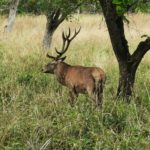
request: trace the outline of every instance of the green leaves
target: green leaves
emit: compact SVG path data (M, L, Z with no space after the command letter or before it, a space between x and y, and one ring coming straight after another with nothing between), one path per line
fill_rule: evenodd
M128 8L138 0L113 0L113 4L117 5L116 6L117 13L120 15L123 15L127 10L128 12Z
M113 0L113 3L117 5L120 5L124 2L121 0Z
M74 10L80 2L80 0L28 0L28 2L25 0L20 0L20 3L18 8L19 12L24 13L42 14L44 13L45 15L47 12L50 13L54 11L54 10L61 9L62 12L66 14L68 14L73 11L74 11Z
M117 5L116 6L117 13L120 15L123 15L126 11L125 7L126 9L125 5L124 0L113 0L113 4Z
M120 5L116 6L117 13L120 14L120 15L125 13L126 9Z
M122 15L126 12L130 10L134 11L135 12L139 11L142 12L146 12L150 11L150 1L134 0L115 0L111 1L113 2L114 5L115 3L117 12L119 15Z

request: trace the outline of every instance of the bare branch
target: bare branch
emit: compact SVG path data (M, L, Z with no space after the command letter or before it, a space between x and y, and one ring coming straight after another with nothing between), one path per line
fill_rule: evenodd
M61 13L60 9L57 9L53 18L54 20L58 20L61 14Z

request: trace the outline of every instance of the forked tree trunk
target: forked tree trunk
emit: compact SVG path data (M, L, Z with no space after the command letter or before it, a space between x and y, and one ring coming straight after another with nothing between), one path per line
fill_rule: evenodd
M124 30L123 16L117 14L115 5L112 2L112 0L99 0L100 3L102 7L102 9L105 19L110 37L113 48L113 50L118 61L119 67L119 81L117 95L123 97L128 101L130 96L132 95L133 88L135 79L136 71L143 57L148 50L150 50L150 37L147 36L146 40L145 41L141 41L132 55L130 54L129 50L128 43L125 37Z
M51 45L53 34L56 29L57 28L52 29L54 28L51 28L51 22L50 24L48 20L47 19L46 27L43 40L43 45L44 49L49 49Z
M50 48L52 40L53 34L59 25L63 22L66 17L67 16L64 16L61 12L59 8L58 10L54 10L51 14L47 14L46 16L47 20L45 32L43 40L43 48L47 50Z
M9 14L7 24L5 27L5 31L7 32L11 32L15 21L17 9L19 2L19 0L12 0L10 4Z
M50 12L49 11L46 15L47 20L45 32L43 40L43 48L47 50L50 48L52 40L53 35L55 31L58 27L67 17L67 15L69 15L69 13L74 12L77 8L81 6L82 2L80 2L76 4L68 14L65 11L60 9L60 8L53 10L55 11Z

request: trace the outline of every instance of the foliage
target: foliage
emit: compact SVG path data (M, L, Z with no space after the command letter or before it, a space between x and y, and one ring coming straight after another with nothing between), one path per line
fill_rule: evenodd
M0 6L6 5L9 1L7 0L0 0Z
M81 12L88 12L93 13L101 11L101 9L98 0L59 0L20 0L19 6L18 8L18 12L22 14L26 13L39 14L45 13L48 11L52 11L55 9L61 8L66 14L73 10L78 6L76 5L80 5ZM150 11L150 1L147 0L143 2L142 0L113 0L113 3L117 5L117 10L119 14L121 14L127 11L131 5L135 3L135 5L130 8L133 11L137 12L139 11L146 12ZM3 9L8 10L9 2L9 0L0 0L0 9Z
M57 9L61 9L62 12L66 14L68 14L72 11L74 11L75 7L76 9L78 4L79 6L80 1L78 0L52 0L54 1L50 0L27 0L29 1L24 0L20 0L20 2L18 8L18 12L21 13L28 13L39 14L44 13L51 12ZM0 8L2 8L2 6L7 6L7 10L9 7L9 0L1 0L0 3Z
M40 14L49 11L53 11L55 9L61 8L63 12L65 12L67 14L71 12L71 11L75 12L74 11L77 7L78 6L80 7L81 11L86 12L97 12L99 10L100 6L97 0L66 0L56 0L52 1L48 0L46 1L40 0L34 1L36 0L28 0L28 2L25 1L27 0L21 0L20 3L19 8L19 12L22 13L27 13Z
M150 10L150 1L136 0L113 0L113 2L116 6L116 7L118 14L119 14L121 15L130 10L133 11L140 11L145 12Z
M38 5L38 1L34 0L27 0L29 1L24 0L20 0L20 2L18 8L18 12L21 13L27 13L40 14L41 13L40 10L40 6Z
M67 14L68 14L73 10L76 6L77 8L78 0L68 0L70 1L64 0L45 0L47 1L40 0L34 1L36 0L28 0L28 2L25 1L27 0L22 0L20 1L19 10L20 12L24 12L38 14L44 13L51 12L58 9L61 9L61 11Z
M138 12L150 12L150 1L148 0L144 3L139 3L138 7L135 8L135 11Z
M6 13L8 11L9 1L7 0L0 0L0 13Z
M81 10L81 14L83 12L90 13L97 13L101 12L101 6L99 4L98 0L83 0L82 5L80 6L82 11Z

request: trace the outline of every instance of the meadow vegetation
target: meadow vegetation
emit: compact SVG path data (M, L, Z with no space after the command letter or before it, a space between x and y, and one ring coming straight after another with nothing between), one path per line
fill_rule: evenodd
M43 74L41 71L43 65L51 60L45 57L45 53L42 48L42 40L44 32L46 20L44 16L26 16L18 16L12 33L7 34L2 31L6 20L4 17L0 16L0 150L42 150L47 149L89 150L141 150L150 150L150 52L146 54L138 70L136 78L134 93L129 104L125 103L122 99L116 99L117 86L118 82L118 65L111 46L106 26L103 17L99 15L84 15L74 16L70 22L64 22L55 33L53 38L52 47L49 53L55 55L54 47L61 47L61 34L62 30L67 30L69 26L73 29L82 26L81 32L71 44L67 54L66 62L73 65L96 66L103 68L107 75L107 80L104 95L103 109L96 109L89 97L85 95L80 95L74 107L71 107L68 101L68 93L66 88L61 86L52 75ZM141 35L150 33L150 15L146 14L128 15L131 24L126 24L126 34L129 41L129 46L134 50L141 39Z

